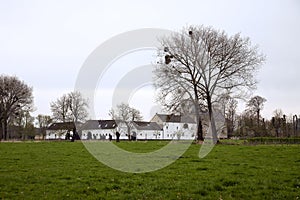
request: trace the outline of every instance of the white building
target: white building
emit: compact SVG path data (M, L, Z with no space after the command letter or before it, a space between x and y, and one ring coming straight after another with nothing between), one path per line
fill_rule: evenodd
M109 134L111 134L114 140L116 138L115 134L117 130L117 126L118 126L115 120L88 120L81 128L81 139L86 140L86 139L91 140L109 139Z
M163 131L161 127L155 122L149 122L133 121L131 124L131 135L135 137L136 137L137 140L147 140L162 139L162 135Z
M190 140L194 140L196 136L197 126L197 125L194 120L190 117L171 114L170 115L164 114L155 114L153 118L152 117L151 122L156 122L162 129L163 130L162 135L160 139L173 140L171 139Z
M49 140L54 139L65 139L67 134L69 133L71 137L72 136L74 131L76 131L76 128L74 122L65 122L63 123L52 123L46 130L46 135L45 139Z

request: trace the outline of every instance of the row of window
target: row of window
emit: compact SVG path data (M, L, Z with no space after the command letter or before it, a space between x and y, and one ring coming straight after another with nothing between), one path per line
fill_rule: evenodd
M186 122L183 126L184 129L188 129L188 124ZM179 128L177 125L176 129L178 130ZM168 126L166 126L166 129L168 129Z

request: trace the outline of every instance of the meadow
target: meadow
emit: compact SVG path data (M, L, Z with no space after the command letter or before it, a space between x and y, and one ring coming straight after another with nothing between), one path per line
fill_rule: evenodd
M201 145L193 143L188 151L171 165L155 172L136 174L120 172L110 168L97 161L85 148L81 142L49 142L14 142L0 143L0 199L300 199L300 145L247 145L243 144L229 145L222 144L215 146L212 152L202 159L197 156ZM122 142L117 144L122 148L135 152L147 152L164 146L166 142L153 141L143 142Z

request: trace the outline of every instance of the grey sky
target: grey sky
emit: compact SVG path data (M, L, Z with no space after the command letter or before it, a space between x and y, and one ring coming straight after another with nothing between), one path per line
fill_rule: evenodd
M229 34L240 32L244 36L249 36L254 44L258 44L267 57L267 62L261 69L258 75L259 82L258 89L255 93L268 99L262 115L269 118L276 108L280 108L286 113L300 114L300 86L299 82L300 68L299 64L300 30L300 1L296 0L243 1L231 0L224 1L220 0L202 1L177 1L173 0L160 1L156 0L146 1L70 1L3 1L0 4L0 73L11 75L16 75L34 88L35 104L37 109L36 113L50 114L50 108L49 103L65 93L73 90L76 78L81 66L90 53L100 44L115 35L135 29L153 27L174 30L180 30L183 26L198 24L210 25L218 29L224 30ZM108 108L103 110L99 107L100 112L104 112L99 116L105 117ZM143 109L143 105L137 105L139 109ZM138 104L139 98L133 100Z

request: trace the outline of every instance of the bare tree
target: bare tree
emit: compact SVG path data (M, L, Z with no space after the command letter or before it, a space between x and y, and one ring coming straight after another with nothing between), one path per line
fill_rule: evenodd
M9 124L9 126L17 126L18 128L18 134L22 140L28 139L25 137L33 137L35 134L34 126L33 121L34 123L34 117L32 117L30 113L34 111L35 110L31 107L26 107L24 108L18 112L18 114L11 118Z
M213 136L213 141L217 142L216 124L213 115L213 109L220 95L230 91L230 93L240 97L245 95L245 89L251 90L255 88L256 82L254 75L258 68L265 59L264 55L260 54L257 46L252 47L249 38L244 38L239 34L229 37L224 31L222 32L209 27L199 26L191 26L183 29L181 33L176 33L170 36L161 39L162 50L159 51L160 60L159 65L155 71L156 88L160 88L160 91L180 89L184 90L188 94L195 106L195 110L199 113L201 107L205 108L209 115Z
M219 102L223 108L222 108L226 122L227 128L228 137L232 136L235 127L236 117L236 111L238 103L238 101L237 100L233 98L228 95L224 95L219 101Z
M71 121L71 115L69 111L69 99L67 94L64 94L64 95L56 100L57 101L51 102L51 104L50 105L53 117L52 117L55 121L64 122Z
M263 108L264 104L266 101L266 99L260 96L255 96L253 97L248 101L247 105L249 112L255 114L256 116L257 124L259 127L260 113Z
M52 121L51 116L39 114L36 118L37 122L37 125L40 130L40 132L41 132L43 136L45 136L47 127L52 123Z
M128 104L122 103L118 105L117 105L115 109L113 108L109 111L109 115L113 118L111 119L117 120L125 124L127 128L127 133L129 141L130 139L130 130L131 130L130 126L130 122L135 121L139 121L143 119L142 115L141 115L140 111L134 108L129 106Z
M27 85L22 81L21 81L17 78L18 77L1 75L0 78L0 125L2 133L0 135L1 135L0 139L5 139L3 140L9 139L7 132L8 125L9 121L10 120L16 117L21 111L26 109L27 108L31 108L33 107L33 103L32 88Z
M53 115L53 119L56 121L65 122L74 121L72 122L77 122L84 121L88 116L87 109L88 105L87 103L87 99L84 99L80 92L72 92L68 94L65 94L61 97L59 98L55 101L50 104L51 110Z
M83 98L83 97L80 92L76 91L78 92L73 92L69 93L68 97L69 99L69 107L71 115L71 119L72 118L74 122L83 121L88 117L87 106L88 108L87 100Z
M283 113L281 109L277 109L273 112L274 116L272 118L272 125L275 130L276 136L277 137L279 137L279 133L282 131L280 130L282 127L282 119Z

